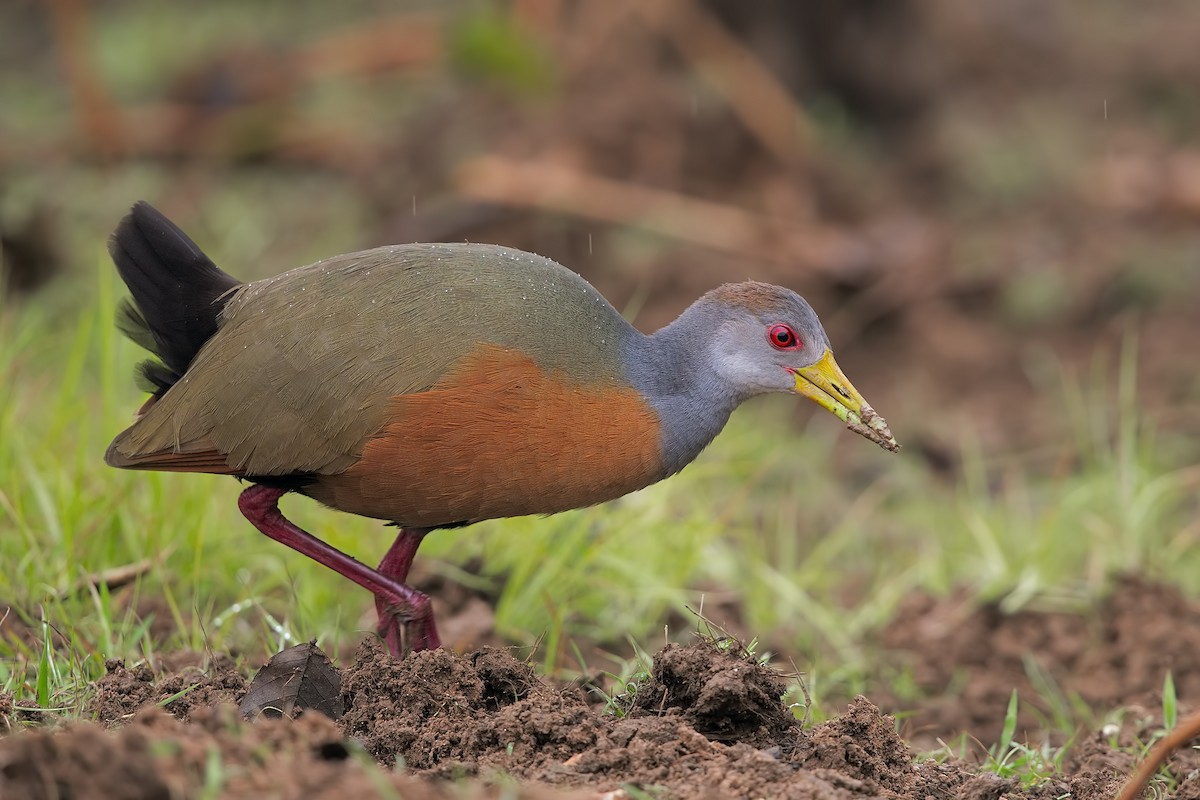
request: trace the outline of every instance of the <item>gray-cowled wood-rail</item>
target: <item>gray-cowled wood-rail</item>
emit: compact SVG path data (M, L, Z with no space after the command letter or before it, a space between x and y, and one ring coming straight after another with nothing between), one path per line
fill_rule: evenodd
M607 501L667 478L691 462L722 428L736 406L753 395L775 391L803 394L838 416L853 430L890 451L898 447L888 428L839 370L816 312L799 296L786 288L755 282L727 284L705 294L670 324L650 336L637 331L584 279L549 259L505 247L479 244L406 244L341 255L264 280L242 283L219 270L181 230L147 203L137 203L111 236L109 251L133 298L120 309L122 330L158 357L140 366L154 393L106 451L106 462L118 468L229 474L252 483L239 497L239 509L259 531L349 578L375 595L380 633L394 654L440 646L428 597L404 583L415 553L427 532L495 518L553 513ZM400 532L375 570L295 526L280 513L278 499L293 490L333 508L395 523Z

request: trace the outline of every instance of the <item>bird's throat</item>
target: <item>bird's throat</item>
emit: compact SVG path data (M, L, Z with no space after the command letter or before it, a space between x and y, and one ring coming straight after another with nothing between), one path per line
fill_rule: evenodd
M698 456L719 433L743 398L736 396L696 354L694 340L669 326L650 336L643 336L631 342L627 362L630 366L630 380L659 416L664 477L677 473Z

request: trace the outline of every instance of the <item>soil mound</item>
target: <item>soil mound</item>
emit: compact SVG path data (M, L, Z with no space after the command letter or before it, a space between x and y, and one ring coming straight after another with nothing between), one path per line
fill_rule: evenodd
M703 642L686 647L670 643L655 656L650 683L638 692L634 706L641 714L661 715L675 713L698 732L710 739L727 744L740 742L767 747L777 744L798 726L797 720L779 702L787 687L777 672L731 650L722 650Z

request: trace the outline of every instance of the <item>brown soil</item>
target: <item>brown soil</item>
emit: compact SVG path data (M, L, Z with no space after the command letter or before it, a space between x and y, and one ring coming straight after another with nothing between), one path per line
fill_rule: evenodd
M187 720L195 709L209 707L222 702L234 702L244 694L247 682L228 659L221 659L207 667L187 666L171 671L168 675L156 677L152 670L143 664L128 669L122 661L113 660L106 663L107 672L96 684L97 694L92 706L95 717L104 724L121 724L132 718L137 711L148 705L153 705L163 708L176 717Z
M988 798L1111 798L1134 766L1132 752L1161 726L1155 694L1170 667L1185 702L1200 689L1200 648L1180 621L1196 620L1200 607L1161 587L1126 579L1097 616L1022 612L1005 618L994 607L965 612L951 600L912 599L885 637L888 664L904 661L933 696L908 705L902 726L866 698L855 698L840 717L806 730L781 700L788 681L734 648L721 648L706 640L663 648L624 717L607 713L579 688L550 684L506 650L488 647L461 655L444 649L392 660L374 638L365 641L341 676L345 714L338 723L310 711L292 720L244 721L233 706L246 691L246 680L226 662L161 674L113 662L98 684L92 711L99 722L22 731L0 739L0 796L7 798L158 798L193 796L368 797L583 797L634 798L640 790L655 796L681 798L803 797ZM1125 705L1119 725L1100 731L1083 730L1072 745L1058 777L1026 789L961 760L923 760L898 731L926 736L967 730L987 742L1014 686L1031 705L1040 701L1021 664L1031 653L1060 687L1091 702L1097 713ZM1171 761L1179 783L1168 797L1200 798L1200 753L1189 751ZM881 691L876 700L887 709L902 705Z
M909 672L928 698L910 703L887 695L876 699L886 710L904 714L907 735L929 748L963 733L989 745L998 738L1011 692L1016 688L1021 706L1020 731L1037 731L1055 712L1050 694L1057 694L1069 704L1076 699L1097 715L1136 702L1159 708L1166 673L1171 672L1179 698L1196 702L1200 688L1200 603L1183 597L1178 590L1125 577L1101 606L1087 615L1030 611L1005 614L994 604L974 609L960 597L937 599L923 595L910 596L882 637L888 663ZM1074 721L1086 724L1100 721L1079 718L1076 712Z
M143 800L201 796L237 798L246 797L334 798L353 797L460 798L499 796L498 792L481 790L474 794L443 789L417 779L382 772L347 742L335 724L319 714L306 715L294 721L265 719L255 724L244 722L233 706L222 705L199 709L187 724L153 707L144 710L127 725L113 732L91 724L73 724L58 732L40 731L7 738L0 753L0 793L11 800L69 798L80 800ZM513 797L534 798L550 796L532 787Z

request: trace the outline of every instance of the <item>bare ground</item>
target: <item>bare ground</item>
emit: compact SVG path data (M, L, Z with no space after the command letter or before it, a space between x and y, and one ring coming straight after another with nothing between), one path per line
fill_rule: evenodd
M1179 622L1200 616L1200 606L1163 587L1132 579L1122 582L1105 607L1088 616L1026 612L1006 616L991 608L967 610L952 600L911 599L884 638L886 664L908 663L928 698L904 703L886 693L853 699L839 717L806 730L781 700L787 683L779 673L709 639L667 646L655 656L653 673L623 716L608 713L579 687L548 682L505 649L487 647L462 654L440 649L396 661L373 639L366 640L341 675L345 714L337 722L311 711L298 718L245 722L234 705L246 692L247 680L227 663L155 673L111 661L91 706L96 722L29 728L0 739L0 792L5 798L334 797L633 797L716 798L789 797L1000 798L1111 798L1134 766L1129 745L1146 741L1161 724L1159 691L1166 668L1172 670L1183 697L1192 696L1200 677L1200 650ZM1049 713L1025 663L1034 657L1065 696L1078 695L1096 711L1095 726L1110 709L1127 708L1108 731L1081 728L1059 775L1031 789L990 774L968 759L919 757L911 741L927 754L931 740L964 732L988 744L1013 688L1030 704L1029 730L1036 730L1036 712ZM1198 797L1200 757L1191 750L1171 763L1178 782L1170 797ZM904 714L901 725L879 708ZM11 707L0 703L0 714L11 720Z

